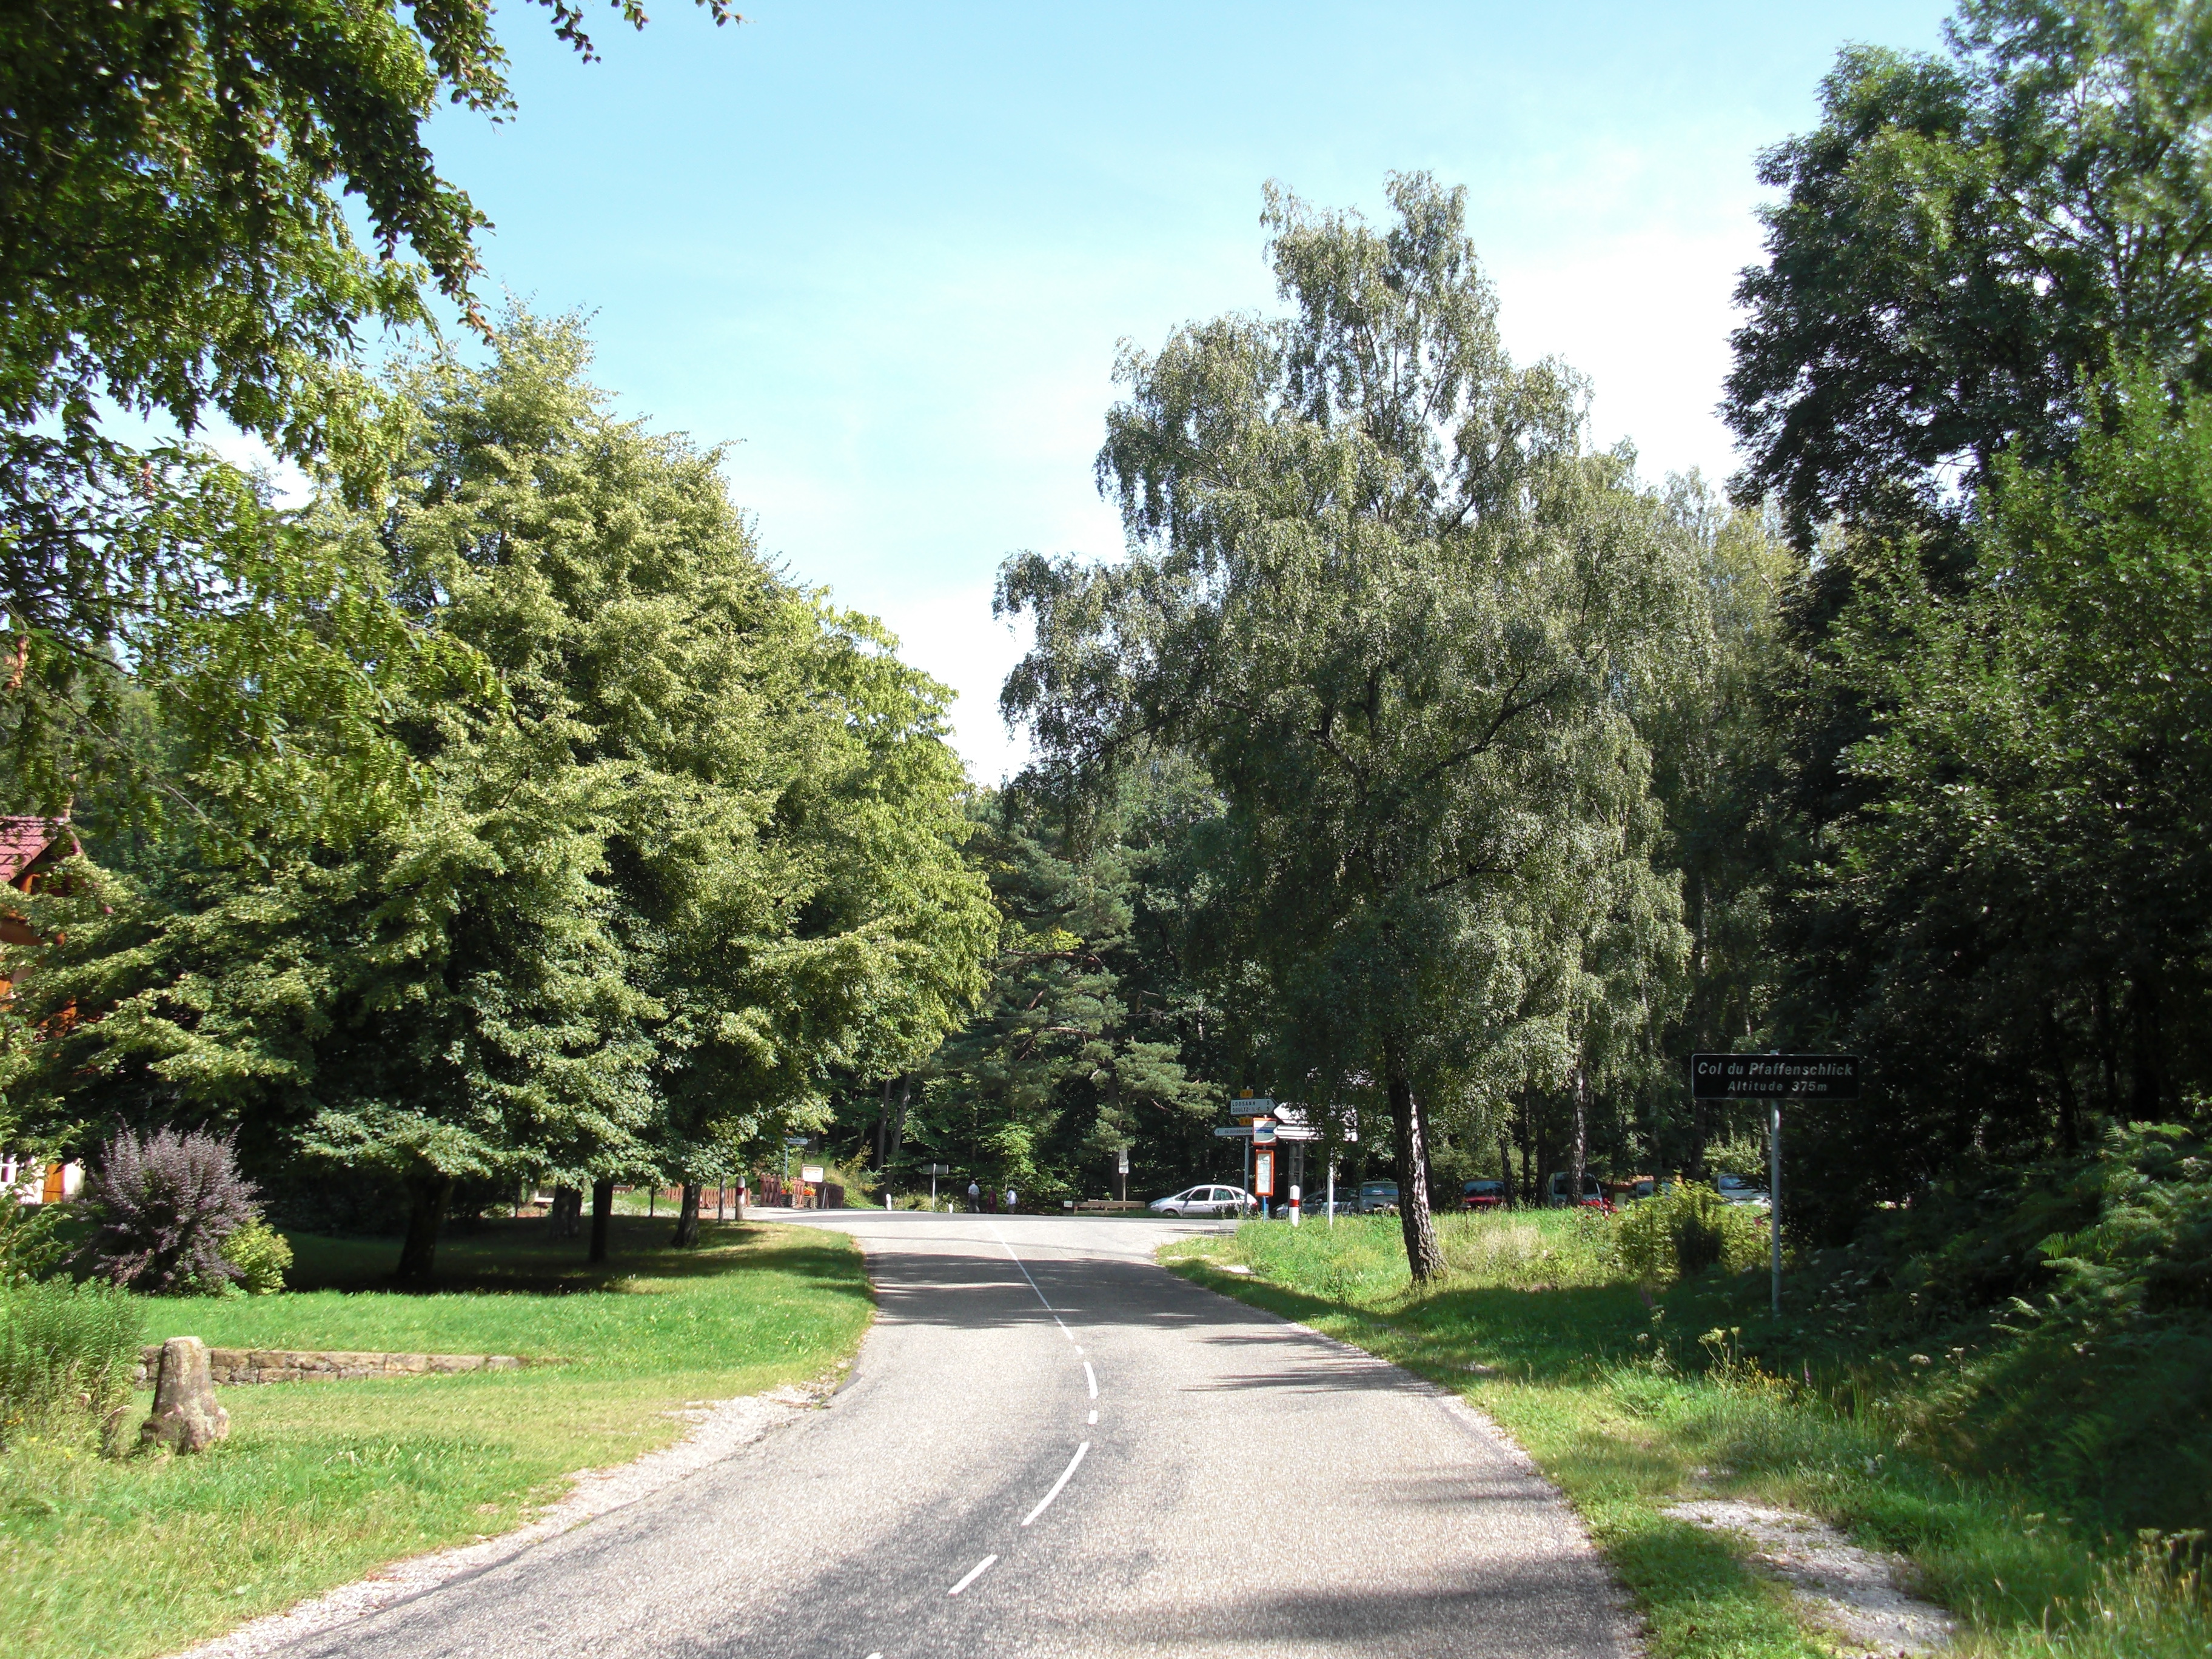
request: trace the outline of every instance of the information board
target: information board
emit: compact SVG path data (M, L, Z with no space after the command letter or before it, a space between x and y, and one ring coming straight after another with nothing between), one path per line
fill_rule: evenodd
M1856 1100L1859 1097L1860 1057L1845 1054L1693 1054L1691 1060L1692 1096L1698 1099L1753 1098Z

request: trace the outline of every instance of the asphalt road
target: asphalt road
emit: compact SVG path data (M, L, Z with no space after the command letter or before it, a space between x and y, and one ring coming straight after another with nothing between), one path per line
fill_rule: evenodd
M1167 1229L1147 1221L842 1212L802 1218L854 1233L866 1249L882 1310L845 1387L825 1407L670 1489L542 1545L501 1566L286 1650L291 1656L659 1656L865 1659L967 1655L1504 1656L1597 1659L1633 1651L1601 1567L1561 1500L1469 1411L1401 1371L1181 1280L1151 1261Z

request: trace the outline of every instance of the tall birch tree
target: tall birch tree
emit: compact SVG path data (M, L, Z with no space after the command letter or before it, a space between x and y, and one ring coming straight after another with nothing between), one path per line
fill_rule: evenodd
M1286 317L1229 316L1180 329L1156 355L1127 350L1097 475L1123 514L1129 553L1116 565L1018 555L1001 571L998 608L1035 617L1036 643L1002 693L1006 713L1031 726L1043 771L1067 786L1097 784L1149 746L1179 746L1205 767L1226 803L1220 853L1221 923L1261 973L1309 1072L1374 1087L1390 1114L1408 1261L1417 1279L1443 1269L1431 1217L1422 1091L1443 1086L1494 1042L1548 907L1577 904L1589 860L1622 839L1591 830L1642 815L1650 766L1628 709L1639 665L1686 610L1689 577L1659 504L1634 489L1629 457L1589 452L1578 380L1557 362L1516 367L1498 339L1496 301L1465 233L1463 193L1409 173L1390 180L1395 222L1385 230L1270 189L1264 219ZM1664 883L1654 899L1677 934L1679 899Z

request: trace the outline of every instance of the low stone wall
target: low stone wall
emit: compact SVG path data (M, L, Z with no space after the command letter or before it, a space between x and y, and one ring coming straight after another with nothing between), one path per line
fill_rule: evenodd
M212 1381L218 1385L329 1381L371 1376L447 1374L520 1369L526 1361L510 1355L460 1355L331 1351L289 1351L212 1348L209 1350ZM159 1370L161 1345L143 1347L134 1380L138 1389L150 1387Z

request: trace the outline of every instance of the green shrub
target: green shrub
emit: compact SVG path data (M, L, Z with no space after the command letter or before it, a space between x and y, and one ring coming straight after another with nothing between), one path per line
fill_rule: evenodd
M221 1248L222 1258L239 1272L238 1286L248 1294L265 1296L285 1289L285 1274L293 1263L293 1254L289 1242L257 1214L234 1231Z
M1756 1265L1767 1247L1763 1217L1745 1206L1730 1205L1710 1187L1677 1183L1631 1206L1616 1219L1612 1244L1621 1270L1644 1283L1656 1285L1692 1277L1716 1266L1733 1273Z
M90 1433L108 1414L127 1403L143 1330L143 1312L129 1294L110 1285L58 1279L0 1285L0 1450L27 1433L72 1437Z
M2135 1124L2113 1127L2093 1152L2027 1170L1967 1194L1934 1194L1927 1205L1882 1218L1848 1249L1822 1258L1818 1311L1834 1333L1862 1343L1909 1343L1922 1352L1889 1409L1911 1443L1952 1465L2014 1474L2118 1528L2179 1530L2212 1527L2212 1152L2202 1125ZM1946 1236L1938 1224L1965 1222Z
M44 1278L61 1264L70 1248L63 1231L67 1216L66 1206L59 1205L32 1205L22 1202L15 1188L0 1188L0 1285Z

